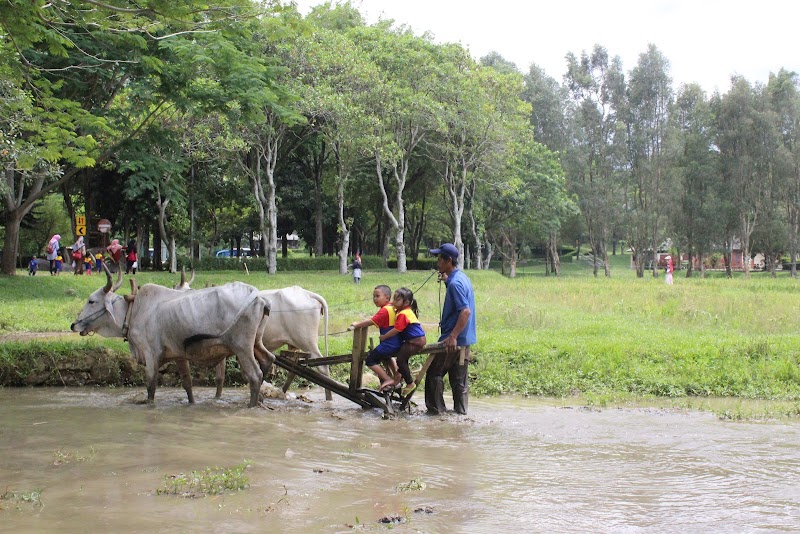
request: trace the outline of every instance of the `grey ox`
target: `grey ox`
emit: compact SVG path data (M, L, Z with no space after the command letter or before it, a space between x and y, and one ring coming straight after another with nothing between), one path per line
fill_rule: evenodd
M319 348L319 335L320 319L324 316L324 343L326 356L328 352L328 306L326 300L320 295L297 286L286 287L286 288L260 291L260 296L271 303L270 318L263 331L262 341L267 350L273 352L285 345L310 354L312 358L322 357ZM225 377L225 359L216 367L216 397L220 399ZM269 364L262 368L268 373L272 369Z
M275 358L261 342L270 310L270 303L261 296L256 288L240 282L194 291L179 291L152 284L143 285L131 302L115 293L121 284L121 273L116 284L112 284L111 276L106 268L107 284L92 293L70 329L83 335L95 332L106 337L125 337L126 331L133 357L146 366L148 402L153 403L159 368L165 361L176 360L190 404L193 400L189 362L214 365L231 355L236 355L244 378L250 388L250 408L258 404L260 387L263 377L261 366L269 366Z

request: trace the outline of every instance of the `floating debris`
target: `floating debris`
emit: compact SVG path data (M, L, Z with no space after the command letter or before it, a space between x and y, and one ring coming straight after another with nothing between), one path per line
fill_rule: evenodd
M381 518L376 522L386 524L401 524L406 522L407 520L406 518L397 514L392 515Z
M396 491L400 492L417 491L422 491L426 489L427 485L418 477L406 483L401 483L396 487Z

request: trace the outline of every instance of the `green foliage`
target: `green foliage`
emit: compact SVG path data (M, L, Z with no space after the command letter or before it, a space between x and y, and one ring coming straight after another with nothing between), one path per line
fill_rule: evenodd
M243 490L249 488L249 481L244 472L250 465L250 461L245 461L230 468L208 467L201 471L192 471L188 474L183 473L165 476L163 487L156 490L157 495L178 495L184 497L200 497L208 495L214 495Z

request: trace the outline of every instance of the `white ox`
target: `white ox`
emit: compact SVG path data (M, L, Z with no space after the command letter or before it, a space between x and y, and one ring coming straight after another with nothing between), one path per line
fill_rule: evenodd
M112 277L106 268L107 284L92 293L70 329L83 335L95 332L107 337L125 337L125 328L133 356L146 367L148 402L153 403L159 368L165 361L176 360L189 401L193 402L189 361L214 365L231 355L236 355L244 378L250 388L250 407L257 406L263 375L259 364L268 365L274 358L261 341L270 310L269 304L254 287L238 282L196 291L179 291L152 284L143 285L131 303L115 293L121 284L121 273L117 284L112 286Z
M291 286L286 288L260 291L261 297L270 302L270 318L265 327L262 340L267 350L273 352L285 345L309 354L313 357L322 357L318 344L320 319L324 316L324 338L325 354L328 354L328 306L326 300L320 295L297 286ZM225 360L216 367L216 398L220 398L225 376ZM271 366L267 365L264 369L265 373L269 372Z
M325 354L328 354L328 306L326 300L320 295L297 286L292 286L284 288L260 291L261 297L270 302L270 318L265 327L262 338L264 345L268 351L273 352L285 345L309 354L313 357L322 357L318 344L320 318L324 316L324 336ZM216 399L221 398L226 369L226 360L222 359L217 366L215 371ZM193 270L191 280L186 281L185 272L182 269L180 282L173 287L178 291L187 291L196 276ZM267 365L265 371L270 370Z

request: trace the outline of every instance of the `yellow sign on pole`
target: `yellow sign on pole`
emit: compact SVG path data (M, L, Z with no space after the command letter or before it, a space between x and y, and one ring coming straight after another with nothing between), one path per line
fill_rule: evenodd
M76 216L75 219L76 226L85 226L86 224L86 220L85 216ZM82 235L84 234L80 234L78 235Z
M84 225L76 225L76 235L79 236L86 236L86 226Z

